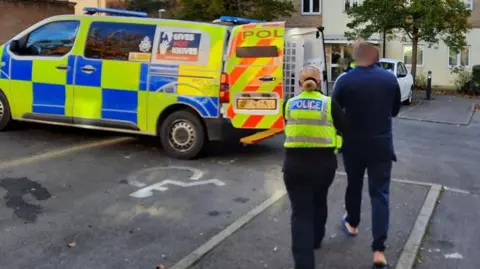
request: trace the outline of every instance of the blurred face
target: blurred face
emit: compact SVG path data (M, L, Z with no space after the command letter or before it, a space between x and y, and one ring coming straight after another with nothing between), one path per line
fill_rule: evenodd
M372 64L377 62L379 57L379 55L378 51L375 46L369 44L363 43L357 47L355 53L355 57L358 62L366 64Z

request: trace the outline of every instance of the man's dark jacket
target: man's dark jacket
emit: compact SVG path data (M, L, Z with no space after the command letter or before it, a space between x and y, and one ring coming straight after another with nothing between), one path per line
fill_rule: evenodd
M333 99L345 110L346 129L344 133L344 153L360 153L368 155L376 160L387 159L396 160L393 146L392 127L392 117L398 116L401 100L401 94L399 85L394 75L375 64L368 67L364 67L358 66L339 78L335 86L333 93Z

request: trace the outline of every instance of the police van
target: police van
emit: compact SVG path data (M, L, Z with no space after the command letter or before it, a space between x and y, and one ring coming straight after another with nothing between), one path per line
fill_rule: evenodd
M222 140L237 129L249 129L259 133L241 139L243 143L255 143L282 132L284 126L283 111L284 98L299 90L295 78L295 72L305 63L304 42L297 48L298 38L287 38L289 30L283 22L260 22L231 17L221 17L220 21L233 23L234 27L213 22L209 23L148 18L147 13L101 8L85 8L85 16L64 15L48 18L30 27L0 47L0 130L5 130L12 121L23 121L156 136L168 155L182 159L196 158L209 141ZM92 16L101 13L108 16Z

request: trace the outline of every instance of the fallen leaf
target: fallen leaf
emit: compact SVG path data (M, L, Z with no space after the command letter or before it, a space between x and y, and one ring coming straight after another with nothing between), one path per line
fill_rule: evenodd
M164 269L165 268L163 264L158 264L160 265L157 265L156 269Z
M76 247L76 242L75 241L71 241L73 242L68 243L68 247L72 248Z

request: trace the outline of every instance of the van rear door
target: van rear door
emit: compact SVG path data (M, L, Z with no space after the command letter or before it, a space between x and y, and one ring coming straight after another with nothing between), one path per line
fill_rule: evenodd
M229 92L230 98L225 114L231 119L233 126L237 128L260 129L283 128L284 124L283 116L283 57L285 24L281 22L274 23L260 23L240 25L233 28L229 47L227 52L226 71L230 88Z

